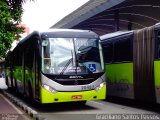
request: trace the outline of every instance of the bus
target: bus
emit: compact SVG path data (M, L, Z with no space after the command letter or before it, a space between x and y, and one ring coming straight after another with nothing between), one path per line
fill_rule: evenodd
M160 24L157 24L152 26L141 29L130 31L120 31L113 33L108 34L100 36L103 51L105 66L106 73L107 77L107 95L124 98L133 99L139 101L143 101L160 103Z
M96 100L105 99L106 95L106 84L102 51L99 36L95 33L91 31L87 30L61 29L52 29L45 31L41 32L39 31L35 31L19 42L17 46L11 51L7 55L5 61L5 73L6 83L10 89L14 90L18 93L28 97L35 101L43 104L47 103L68 102L72 102L76 101L80 103L84 103L88 100Z

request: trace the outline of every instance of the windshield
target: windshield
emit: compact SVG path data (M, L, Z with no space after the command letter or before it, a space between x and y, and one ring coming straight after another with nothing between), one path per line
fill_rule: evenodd
M49 38L47 39L42 41L42 72L48 74L63 74L67 75L82 74L89 74L102 72L101 62L100 58L99 47L99 41L98 39L78 38Z

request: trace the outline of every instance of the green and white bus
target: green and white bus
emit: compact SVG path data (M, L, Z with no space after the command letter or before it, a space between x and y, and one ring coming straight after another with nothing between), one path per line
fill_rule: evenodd
M91 31L85 30L58 29L57 29L51 29L44 32L40 32L36 31L32 33L22 40L13 50L9 52L5 60L6 82L9 88L14 90L18 93L20 93L31 98L32 99L41 103L48 103L65 102L80 101L83 103L88 100L96 100L105 99L106 95L106 82L105 78L103 58L102 53L99 36L95 33Z
M107 77L107 95L138 100L143 101L155 102L160 103L160 24L156 24L156 25L142 29L131 31L121 31L109 34L104 35L100 37L101 39L104 57L105 66Z

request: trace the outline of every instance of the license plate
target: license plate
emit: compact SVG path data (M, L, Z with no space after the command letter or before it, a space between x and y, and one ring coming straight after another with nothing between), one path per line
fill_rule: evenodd
M73 94L72 99L82 99L82 95L74 95Z

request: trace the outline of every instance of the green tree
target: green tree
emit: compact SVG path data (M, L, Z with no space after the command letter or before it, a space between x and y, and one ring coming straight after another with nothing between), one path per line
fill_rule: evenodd
M22 5L25 0L0 0L0 59L4 57L7 50L9 50L11 47L11 45L14 40L18 40L20 36L21 33L23 33L24 29L25 28L19 27L16 26L21 22L21 18L23 11Z

